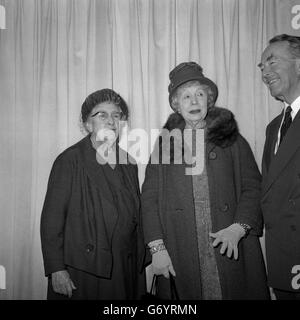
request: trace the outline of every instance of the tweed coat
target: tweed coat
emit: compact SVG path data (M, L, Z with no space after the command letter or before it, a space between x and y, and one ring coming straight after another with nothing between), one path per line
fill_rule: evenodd
M210 199L212 226L212 232L216 232L236 222L246 223L252 227L250 234L239 242L239 257L237 261L219 253L220 245L214 250L218 269L223 299L268 299L269 295L266 283L265 268L259 238L262 233L262 217L260 209L260 190L261 177L251 150L245 139L239 134L236 122L232 113L228 110L221 108L213 107L208 110L207 120L206 151L205 158L207 169ZM192 186L192 177L185 174L185 164L152 164L148 163L145 179L142 189L142 216L145 243L158 239L163 239L173 264L176 274L175 280L180 299L201 299L200 267L198 250ZM172 114L164 127L168 129L179 128L183 125L179 115ZM160 297L169 298L168 281L160 277L158 289Z
M277 136L283 114L279 115L267 126L266 133L266 140L264 150L262 168L263 179L262 190L262 197L261 202L265 224L266 236L266 254L268 270L268 283L271 287L283 290L299 292L300 245L300 112L298 112L283 140L276 154L274 153Z

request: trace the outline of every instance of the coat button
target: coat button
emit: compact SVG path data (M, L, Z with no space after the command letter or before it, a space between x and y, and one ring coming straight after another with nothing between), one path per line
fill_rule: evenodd
M291 225L290 228L292 231L296 231L296 226L295 225Z
M229 205L226 203L220 208L222 212L227 212L229 208Z
M90 244L87 244L86 247L86 252L90 252L94 250L94 246Z
M211 160L215 160L217 158L217 154L216 153L212 151L212 152L209 153L209 159Z
M289 199L290 204L294 206L295 205L295 201L293 199Z

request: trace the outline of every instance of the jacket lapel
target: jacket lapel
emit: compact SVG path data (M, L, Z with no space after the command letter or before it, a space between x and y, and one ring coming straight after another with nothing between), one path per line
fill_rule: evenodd
M273 158L270 164L265 183L263 187L263 196L266 194L274 182L280 174L284 169L291 159L296 151L300 148L300 112L298 112L287 133L278 150L276 154ZM272 135L274 140L276 136L273 131ZM273 150L272 149L269 151L273 152ZM277 132L277 130L274 131Z

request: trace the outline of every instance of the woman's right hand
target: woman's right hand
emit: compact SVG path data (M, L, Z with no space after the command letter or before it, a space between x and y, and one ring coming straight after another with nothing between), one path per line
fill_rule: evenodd
M169 273L170 273L174 276L176 276L175 271L173 267L172 262L168 253L167 250L162 250L157 252L152 255L152 269L154 274L158 275L162 275L167 278L169 278Z
M54 292L65 295L67 295L70 299L72 295L72 290L75 290L76 288L70 277L69 273L65 270L61 270L61 271L54 272L51 276L52 280L52 285Z

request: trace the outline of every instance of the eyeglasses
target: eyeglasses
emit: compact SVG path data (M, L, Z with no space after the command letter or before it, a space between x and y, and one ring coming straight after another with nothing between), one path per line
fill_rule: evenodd
M103 122L108 120L109 116L109 114L106 112L99 111L94 114L90 116L93 117L98 117L99 119L99 120L103 121ZM110 115L113 120L118 121L120 121L122 119L123 115L123 113L121 112L112 112Z

